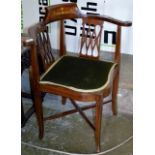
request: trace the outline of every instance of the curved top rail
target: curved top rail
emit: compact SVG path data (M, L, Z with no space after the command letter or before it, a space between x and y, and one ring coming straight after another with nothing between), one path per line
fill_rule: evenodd
M46 13L44 23L47 24L51 22L63 19L67 19L80 18L82 17L82 14L77 6L77 4L73 3L65 3L61 4L50 6L46 8Z
M47 23L53 22L59 20L67 19L80 18L91 17L103 20L107 22L115 24L121 26L131 26L132 24L132 22L130 21L123 21L113 18L109 16L103 15L87 15L82 13L79 9L76 3L62 3L64 4L59 4L51 6L48 6L46 9L46 13L45 17L44 24L49 24Z

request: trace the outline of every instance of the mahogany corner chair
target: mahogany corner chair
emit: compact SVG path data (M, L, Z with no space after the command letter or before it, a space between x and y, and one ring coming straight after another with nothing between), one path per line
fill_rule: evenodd
M117 94L119 78L120 58L121 26L130 26L133 24L129 21L125 22L106 16L94 15L88 15L82 14L75 3L65 3L47 7L47 12L44 21L40 22L29 28L29 35L30 39L25 40L24 44L31 47L31 81L34 98L34 103L35 111L39 129L39 139L43 138L44 130L44 121L46 120L58 118L78 111L94 131L95 135L96 145L96 152L100 152L101 150L100 138L101 132L102 107L105 96L106 97L112 93L112 99L106 102L112 102L112 111L115 116L117 113ZM81 19L83 27L82 31L80 51L78 56L71 56L67 55L66 44L65 46L64 24L64 20L69 19ZM108 22L117 25L115 53L113 62L108 61L100 60L100 46L104 22ZM64 105L67 98L71 101L75 109L67 111L44 118L43 116L42 97L42 93L49 93L57 95L62 96L62 102ZM48 24L56 21L60 21L60 50L59 57L56 61L53 55L47 27ZM83 112L83 111L91 108L95 108L95 125L90 121ZM96 103L94 104L81 107L75 101L80 101L84 102L93 101ZM96 26L100 27L99 28L99 32L96 31ZM94 28L92 31L90 28L92 25ZM87 24L88 29L84 29ZM42 62L42 66L40 67L40 62Z

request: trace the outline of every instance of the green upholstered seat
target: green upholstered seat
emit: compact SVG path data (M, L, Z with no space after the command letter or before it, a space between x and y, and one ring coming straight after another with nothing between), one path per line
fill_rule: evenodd
M52 84L69 88L78 91L83 92L87 91L88 92L94 91L102 89L106 86L110 79L110 77L116 64L106 61L101 61L84 58L69 56L63 56L53 64L50 67L41 77L40 83L45 84Z

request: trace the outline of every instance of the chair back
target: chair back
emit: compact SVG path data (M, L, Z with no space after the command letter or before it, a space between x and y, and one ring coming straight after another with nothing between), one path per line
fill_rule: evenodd
M83 18L82 29L81 43L80 52L80 56L82 57L97 58L98 60L99 56L100 50L101 39L103 27L103 20L92 18L94 17L85 17L87 18Z

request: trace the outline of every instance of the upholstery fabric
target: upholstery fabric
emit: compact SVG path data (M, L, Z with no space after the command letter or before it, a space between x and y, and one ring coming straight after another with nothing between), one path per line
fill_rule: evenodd
M69 56L64 56L55 64L43 75L41 79L41 83L53 83L66 86L67 87L72 87L78 89L86 90L97 89L104 86L106 83L111 70L113 69L116 64L106 61L101 61L84 58Z

